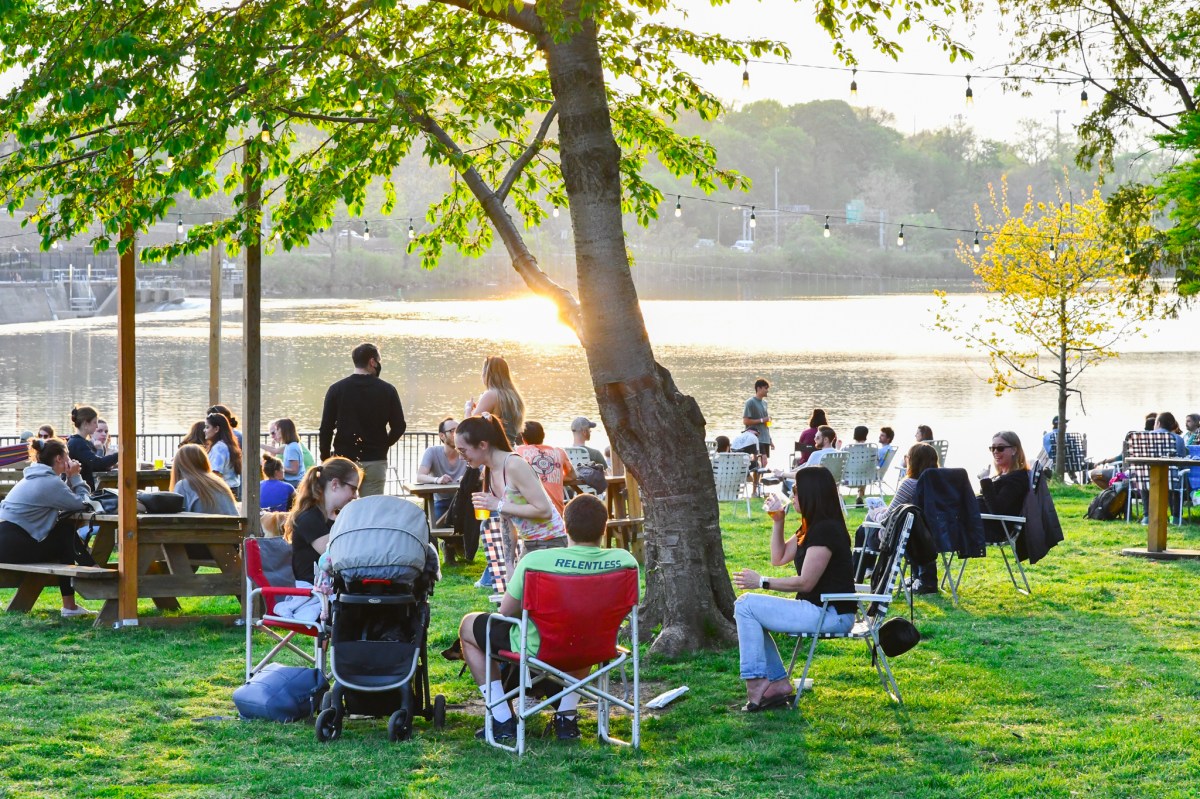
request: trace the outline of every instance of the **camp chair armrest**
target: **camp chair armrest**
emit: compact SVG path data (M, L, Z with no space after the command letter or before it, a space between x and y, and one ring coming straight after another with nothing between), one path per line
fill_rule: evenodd
M256 592L263 595L278 596L307 596L315 594L314 589L309 588L289 587L263 587L256 589Z
M1022 524L1026 522L1026 517L994 514L981 513L980 515L981 519L1006 522L1018 523Z
M499 613L491 613L489 616L489 625L494 621L503 621L512 623L519 626L523 623L522 619L503 615Z
M891 600L891 596L887 595L859 593L828 593L820 595L823 603L837 602L842 601L860 601L887 602Z
M865 520L862 522L862 526L869 529L882 529L884 525L878 522L869 520Z

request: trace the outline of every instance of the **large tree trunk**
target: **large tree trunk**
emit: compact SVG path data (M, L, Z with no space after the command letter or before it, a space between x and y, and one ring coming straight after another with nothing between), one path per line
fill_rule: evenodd
M696 401L678 390L666 369L655 363L628 263L621 214L620 152L613 135L595 27L589 20L567 41L555 43L548 35L542 39L559 116L561 166L570 203L576 253L583 342L603 422L613 446L645 492L647 591L642 613L642 630L662 626L653 651L669 654L730 643L734 635L732 616L734 593L726 570L713 477L704 442L704 420Z

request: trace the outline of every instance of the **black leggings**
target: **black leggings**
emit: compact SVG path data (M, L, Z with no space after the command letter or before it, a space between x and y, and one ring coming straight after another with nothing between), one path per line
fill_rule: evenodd
M37 541L18 525L9 521L0 522L0 562L19 563L54 563L91 566L97 565L76 533L77 523L67 516L58 522L42 541ZM73 597L75 592L70 577L61 577L59 581L60 591L64 597Z

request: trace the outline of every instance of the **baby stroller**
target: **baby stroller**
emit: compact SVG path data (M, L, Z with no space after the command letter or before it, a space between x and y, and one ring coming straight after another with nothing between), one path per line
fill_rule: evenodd
M346 714L380 717L389 715L388 732L391 741L411 738L414 716L420 715L440 729L445 720L445 698L439 695L430 699L426 643L430 614L428 599L440 574L436 549L430 546L427 520L421 508L395 496L372 496L349 503L339 514L331 530L326 558L334 589L331 599L331 640L329 660L333 685L323 698L314 728L318 742L339 738Z

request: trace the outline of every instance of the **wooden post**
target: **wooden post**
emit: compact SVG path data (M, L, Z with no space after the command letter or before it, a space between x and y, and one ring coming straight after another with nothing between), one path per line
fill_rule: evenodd
M1167 525L1171 514L1169 504L1169 465L1156 463L1149 466L1149 483L1147 509L1147 548L1149 552L1160 553L1167 549Z
M209 407L220 402L220 354L221 332L222 270L221 242L215 240L210 250L210 314L209 337Z
M118 462L119 488L118 521L118 626L133 626L138 624L138 525L136 501L138 459L136 425L136 348L135 333L136 295L136 240L132 223L127 223L122 229L118 276L118 313L117 330L118 352L118 417L119 421Z
M243 146L244 181L247 212L246 263L243 283L244 407L243 461L242 476L242 508L247 520L246 531L248 536L260 535L260 509L261 395L261 168L258 154L250 141Z

